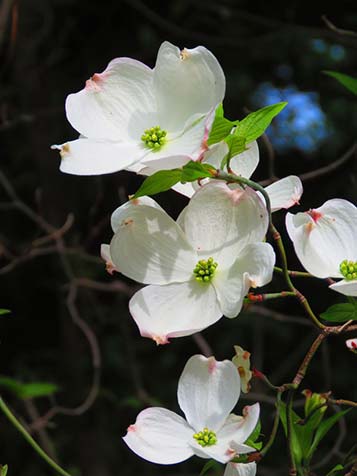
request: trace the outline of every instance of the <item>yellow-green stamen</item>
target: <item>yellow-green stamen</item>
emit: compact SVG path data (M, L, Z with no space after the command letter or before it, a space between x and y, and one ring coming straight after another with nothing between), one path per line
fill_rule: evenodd
M167 133L164 129L163 131L160 126L155 126L153 127L145 130L143 136L142 134L141 139L145 144L148 148L153 149L153 151L156 151L160 149L166 142L166 137Z
M201 282L210 282L215 272L218 265L218 263L214 261L212 257L210 257L206 260L202 259L196 264L196 266L193 271L196 281Z
M340 265L340 271L346 280L352 280L357 279L357 262L355 262L347 260L343 260L341 264Z
M211 446L217 443L217 438L215 432L212 431L207 428L204 428L203 430L193 435L193 437L197 442L197 443L203 447L207 446Z

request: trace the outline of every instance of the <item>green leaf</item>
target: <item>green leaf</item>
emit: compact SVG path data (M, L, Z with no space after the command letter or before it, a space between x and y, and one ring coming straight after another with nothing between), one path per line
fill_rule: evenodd
M345 74L333 71L324 71L322 72L335 79L346 88L351 92L356 95L357 95L357 79Z
M218 470L222 467L221 466L217 461L213 460L209 460L204 466L201 471L200 474L200 476L204 476L210 469Z
M7 309L0 309L0 315L3 315L11 313L11 311Z
M215 168L212 165L194 161L190 161L182 167L182 171L181 182L191 182L200 179L205 178L209 178L213 176L215 172Z
M342 303L333 305L320 315L324 320L334 322L346 322L350 320L357 320L357 305L351 301L347 303Z
M249 446L254 448L259 451L262 447L263 443L257 441L260 436L261 432L261 427L260 420L259 420L255 428L251 434L245 442L245 444Z
M343 469L344 471L344 466L342 464L338 464L325 476L337 476Z
M251 113L247 116L237 125L234 135L245 139L246 143L249 143L255 140L263 134L270 124L273 118L283 110L287 104L287 102L281 102L271 105L270 105Z
M182 173L182 169L174 169L170 170L161 170L146 178L138 190L132 198L134 199L138 198L142 196L150 195L154 195L168 190L172 188L172 186L181 181Z
M215 113L215 117L213 123L208 139L207 143L209 146L213 144L217 143L225 139L230 133L233 128L237 125L239 121L231 121L225 118L224 115L223 105L221 103L217 108Z
M154 195L169 190L178 182L191 182L196 180L214 176L215 168L211 165L193 161L190 161L179 169L165 170L161 170L146 178L138 190L131 199L135 199L147 195Z
M51 395L55 393L59 390L58 386L54 384L45 382L32 382L34 383L22 384L22 399L32 398L43 397Z
M243 137L238 136L234 134L231 134L225 138L225 141L228 145L229 149L229 157L233 157L245 151L246 149L246 139Z
M352 409L348 409L343 411L339 412L324 420L320 425L316 431L310 450L307 456L310 459L321 441L329 431L338 421L342 417Z
M303 458L305 456L306 448L303 428L296 423L301 420L300 416L293 411L292 412L292 420L291 437L293 449L294 457L297 463L300 465ZM287 434L287 426L286 409L286 405L284 402L280 402L279 407L279 414L286 436Z
M48 396L58 391L58 386L54 384L45 382L41 382L23 383L9 377L1 376L0 379L0 386L5 388L19 398L22 399L34 398Z
M0 476L6 476L8 471L8 466L6 465L0 465Z

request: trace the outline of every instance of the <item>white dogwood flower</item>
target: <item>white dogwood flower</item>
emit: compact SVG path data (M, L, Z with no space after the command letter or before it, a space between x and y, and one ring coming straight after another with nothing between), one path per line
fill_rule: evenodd
M237 403L240 393L240 378L235 366L227 360L221 362L217 361L213 357L207 358L200 355L195 355L188 360L179 381L177 394L179 405L187 420L168 409L155 407L146 409L138 415L135 424L130 425L124 440L131 450L141 457L149 461L160 464L176 464L196 455L203 458L214 459L222 463L226 463L238 454L246 454L256 450L245 444L258 422L260 409L258 403L244 408L242 417L230 413Z
M290 175L273 183L264 189L268 194L270 199L272 212L282 209L287 209L298 203L303 192L303 187L300 178L294 175ZM236 174L249 179L258 166L259 160L259 151L257 142L254 141L247 145L247 150L231 158L230 166L233 172ZM208 150L204 152L202 162L210 164L220 170L222 161L228 152L228 145L223 141L214 145ZM182 166L185 162L178 160L171 162L167 160L166 164L159 163L143 169L139 173L150 175L159 170L159 167L168 169ZM172 187L174 190L190 198L200 186L197 182L184 183L186 184L179 183ZM205 179L200 181L201 185L208 182L211 179ZM230 188L236 188L239 186L231 184Z
M130 300L129 308L142 336L153 338L158 344L168 343L168 339L192 334L213 324L224 315L233 318L240 312L244 298L250 287L262 286L271 281L275 259L275 254L270 244L263 242L268 226L267 212L261 200L252 189L232 190L223 182L211 182L196 192L175 223L153 199L145 197L130 201L117 209L112 216L112 227L115 234L111 242L109 261L123 274L139 282L149 285L136 293Z
M159 50L155 67L152 69L140 62L130 58L118 58L110 62L104 72L94 75L87 81L84 89L67 97L66 104L66 112L69 122L80 134L80 138L52 148L60 148L62 160L60 168L63 172L79 175L92 175L109 173L125 169L138 170L144 166L169 157L179 157L186 162L197 157L201 152L213 111L223 99L225 91L225 79L224 74L217 60L211 52L202 46L191 49L180 50L168 42L164 42Z
M255 462L248 463L242 464L244 463L234 463L228 462L230 463L227 463L225 471L223 476L255 476L256 474L257 467Z
M357 208L347 200L341 199L331 199L324 203L321 207L293 215L288 213L286 217L286 225L288 233L294 245L295 251L304 268L313 275L319 278L344 278L340 281L329 286L330 288L347 296L357 296L357 242L356 238L357 220Z

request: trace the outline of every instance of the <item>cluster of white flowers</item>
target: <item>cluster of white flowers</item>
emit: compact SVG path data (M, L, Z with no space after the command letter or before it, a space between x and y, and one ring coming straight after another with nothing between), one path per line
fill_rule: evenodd
M238 316L249 289L266 285L271 281L275 262L275 254L271 245L265 241L270 219L263 197L251 188L205 179L198 182L176 184L173 188L191 199L175 222L152 198L144 197L130 200L114 211L111 222L114 235L109 245L102 245L101 251L109 272L117 271L145 286L131 298L129 308L142 336L151 338L158 344L167 344L171 338L186 336L202 330L218 321L223 315L232 318ZM68 120L80 135L78 139L53 147L61 150L61 171L72 174L89 175L109 173L125 169L144 175L180 167L192 160L210 164L219 170L228 152L227 142L223 141L208 147L208 139L217 106L222 102L225 92L225 76L216 58L204 47L181 50L165 41L161 46L153 69L133 59L121 58L113 60L103 73L93 75L80 92L67 96L66 107ZM238 347L234 363L195 355L188 361L178 384L178 402L187 420L163 408L149 408L140 413L135 424L130 426L124 440L135 453L150 461L163 464L177 463L195 455L227 463L225 476L254 476L256 463L228 463L235 457L255 450L244 444L259 420L259 404L244 408L243 418L230 413L238 401L241 385L245 392L249 391L249 353ZM287 214L286 226L298 257L308 272L320 278L343 278L329 287L343 294L357 297L357 241L355 237L357 209L347 201L336 199L327 202L320 208L303 213ZM303 186L298 177L289 176L267 187L272 212L299 203ZM259 163L259 151L256 141L252 141L243 152L231 158L229 171L249 179ZM347 344L352 350L356 349L355 339Z

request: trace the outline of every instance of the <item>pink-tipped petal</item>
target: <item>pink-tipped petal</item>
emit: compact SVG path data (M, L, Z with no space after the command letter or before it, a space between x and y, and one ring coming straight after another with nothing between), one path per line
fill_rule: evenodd
M129 309L143 337L148 337L159 343L168 343L170 338L185 336L202 330L218 321L222 316L213 287L209 284L201 283L192 280L185 283L171 284L163 286L148 286L137 292L129 302Z
M164 465L180 463L193 455L193 451L189 444L194 432L183 418L167 409L154 407L146 409L139 414L135 423L129 427L126 435L123 439L130 449L139 456L151 462Z
M240 394L240 378L236 368L231 361L226 360L221 362L216 361L213 356L208 358L197 355L190 358L185 367L179 381L178 388L178 402L190 425L197 431L201 431L206 427L212 431L218 432L224 424L227 417L236 404Z

